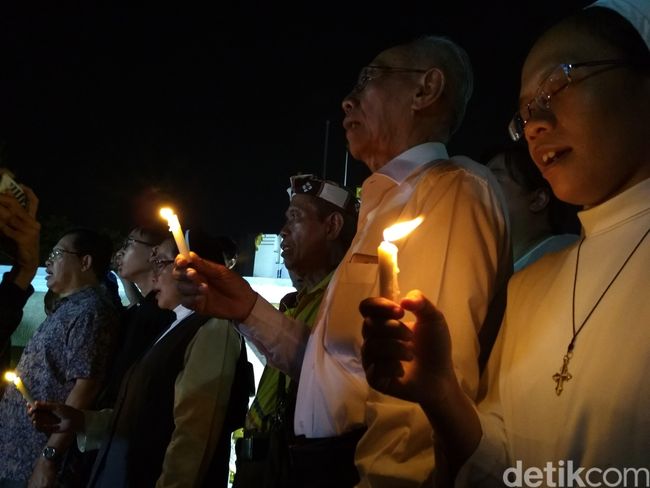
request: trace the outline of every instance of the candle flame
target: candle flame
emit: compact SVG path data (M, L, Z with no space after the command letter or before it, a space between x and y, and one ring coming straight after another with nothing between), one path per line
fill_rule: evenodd
M189 254L189 249L181 228L178 217L170 207L164 207L159 210L160 216L166 219L169 227L170 232L172 232L175 242L180 254L181 254L187 257Z
M160 209L159 213L162 218L164 218L168 220L174 216L174 213L172 209L168 207L164 207Z
M4 379L8 382L15 383L18 378L18 376L12 371L6 371L4 375Z
M171 208L167 207L162 207L159 212L160 216L166 219L169 227L169 230L173 232L178 229L180 229L180 225L179 220L177 216Z
M401 222L395 224L387 228L383 232L383 236L385 241L393 242L402 238L406 236L419 226L423 220L421 216L409 221Z

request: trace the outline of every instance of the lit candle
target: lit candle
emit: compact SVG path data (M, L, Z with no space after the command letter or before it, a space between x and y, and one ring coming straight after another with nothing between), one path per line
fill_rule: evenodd
M4 375L4 379L8 382L13 383L28 404L32 405L34 404L34 400L30 393L25 386L19 376L12 371L7 371Z
M171 231L180 254L186 257L189 255L189 250L185 240L183 232L180 225L178 217L174 213L172 209L166 207L160 209L160 216L166 219L168 223L170 232Z
M393 301L398 302L400 293L397 276L399 272L397 255L398 253L398 248L393 242L406 236L418 226L423 220L422 216L409 221L398 223L384 230L383 235L384 239L380 244L378 248L378 262L379 278L380 296L387 298Z

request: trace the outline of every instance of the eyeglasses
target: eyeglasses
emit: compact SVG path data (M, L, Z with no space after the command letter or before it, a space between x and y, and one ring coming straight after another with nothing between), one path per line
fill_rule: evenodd
M379 77L385 73L426 73L429 69L416 69L400 67L373 65L369 65L361 69L356 83L352 91L354 93L359 93L364 90L364 89L369 82Z
M159 274L169 265L173 263L174 263L174 259L153 259L151 261L154 272L154 273Z
M73 251L66 250L61 248L55 247L50 252L46 261L53 262L57 260L62 256L65 254L83 255L84 253Z
M567 87L571 83L577 81L581 81L589 77L597 75L617 67L635 64L627 60L600 60L577 63L564 63L555 68L539 85L533 98L524 108L516 112L508 126L508 131L510 136L513 141L518 141L524 137L524 129L526 125L531 118L533 110L545 110L547 111L551 109L551 98ZM596 67L601 66L606 67L578 80L572 78L572 70L585 67Z
M154 244L134 238L130 236L126 238L125 238L121 245L121 249L126 249L131 246L134 242L137 243L150 247L155 247L155 244Z

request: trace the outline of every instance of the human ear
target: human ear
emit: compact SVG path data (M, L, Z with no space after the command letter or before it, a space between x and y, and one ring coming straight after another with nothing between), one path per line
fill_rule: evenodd
M81 267L82 271L86 271L92 268L92 256L90 255L85 255L80 258L81 263Z
M344 219L341 213L337 212L332 212L326 219L326 236L328 240L336 240L338 237L343 227Z
M446 80L443 72L437 68L430 68L424 75L421 80L419 89L414 98L413 105L413 109L422 109L433 104L441 98L444 91Z
M539 188L530 193L529 204L528 209L533 213L538 213L544 210L548 205L550 201L550 191L545 188Z

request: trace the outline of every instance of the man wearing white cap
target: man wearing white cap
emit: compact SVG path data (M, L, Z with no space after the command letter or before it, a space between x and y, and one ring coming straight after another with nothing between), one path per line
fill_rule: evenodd
M288 189L290 202L285 214L285 223L280 232L283 262L294 279L300 282L297 293L290 294L291 300L283 301L285 315L312 326L316 318L320 304L335 269L345 254L355 234L358 214L358 200L353 192L334 183L311 175L297 175L290 178L291 185ZM289 444L293 439L293 406L295 402L296 385L290 378L271 366L267 365L259 382L255 398L247 414L244 437L237 444L237 469L234 484L234 488L263 487L296 488L301 485L295 481L288 457Z

